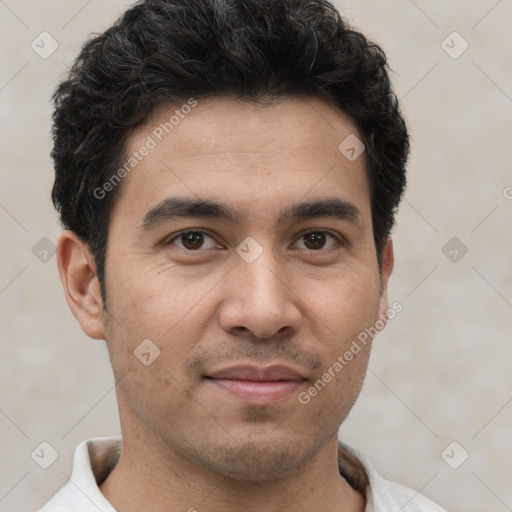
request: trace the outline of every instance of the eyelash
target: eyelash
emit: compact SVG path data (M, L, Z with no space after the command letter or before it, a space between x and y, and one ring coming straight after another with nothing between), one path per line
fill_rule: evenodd
M301 249L309 252L314 253L326 252L333 249L338 245L342 245L344 241L342 237L324 229L315 229L302 233L298 238L298 240L304 237L309 234L319 234L317 233L328 235L335 239L337 243L332 247L325 249L320 249L316 250L310 249ZM189 233L200 233L205 235L213 239L215 238L206 232L201 230L189 229L177 233L170 239L164 245L174 245L173 242L183 236ZM197 253L207 251L204 249L192 250L181 247L177 247L191 253L197 252Z

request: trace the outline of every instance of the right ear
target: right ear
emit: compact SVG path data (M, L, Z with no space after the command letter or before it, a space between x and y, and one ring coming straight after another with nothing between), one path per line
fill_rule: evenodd
M57 263L60 276L64 289L68 305L85 333L93 339L105 339L105 333L102 314L102 302L99 283L96 273L95 263L87 244L80 239L73 231L65 230L59 237L57 249Z

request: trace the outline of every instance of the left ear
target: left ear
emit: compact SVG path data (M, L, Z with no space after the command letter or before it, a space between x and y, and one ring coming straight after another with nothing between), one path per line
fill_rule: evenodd
M378 316L376 319L376 327L379 331L384 327L388 320L388 308L387 289L388 281L393 269L394 263L393 243L391 237L388 238L382 252L382 265L380 275L381 285L380 298L378 312ZM379 324L383 327L378 328ZM381 319L381 323L377 321Z

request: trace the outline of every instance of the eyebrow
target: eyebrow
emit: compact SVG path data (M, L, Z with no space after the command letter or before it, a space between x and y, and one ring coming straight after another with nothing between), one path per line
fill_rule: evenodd
M348 221L359 224L363 224L363 217L358 207L353 203L349 201L336 198L328 198L312 202L303 202L292 205L290 208L281 213L278 222L280 224L287 222L291 222L318 218L329 217L344 221Z
M163 200L146 213L142 220L138 225L144 230L151 230L163 223L181 218L218 218L235 222L240 220L240 215L233 209L227 205L208 200L181 198L170 197Z
M182 218L222 219L233 222L238 222L245 217L230 206L210 200L169 197L160 202L145 214L138 227L145 231L151 230L166 222ZM363 218L361 212L357 206L349 201L338 198L327 198L321 200L309 202L301 202L293 205L280 213L276 224L281 224L311 219L328 217L363 225Z

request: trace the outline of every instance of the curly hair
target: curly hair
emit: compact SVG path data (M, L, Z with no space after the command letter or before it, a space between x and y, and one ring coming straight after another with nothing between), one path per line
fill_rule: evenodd
M144 0L131 7L105 32L90 38L83 46L68 75L57 87L54 94L53 135L54 146L51 154L55 165L55 180L52 192L52 199L64 228L72 230L88 245L94 259L103 299L105 303L104 270L110 215L120 187L116 187L101 199L93 191L109 180L124 161L127 137L145 122L153 110L163 103L175 103L220 94L266 105L285 97L314 95L327 99L349 116L358 128L366 149L366 168L369 184L374 238L379 266L382 262L382 250L394 224L395 214L406 184L405 167L409 151L409 136L389 80L386 56L382 49L348 24L327 0Z

